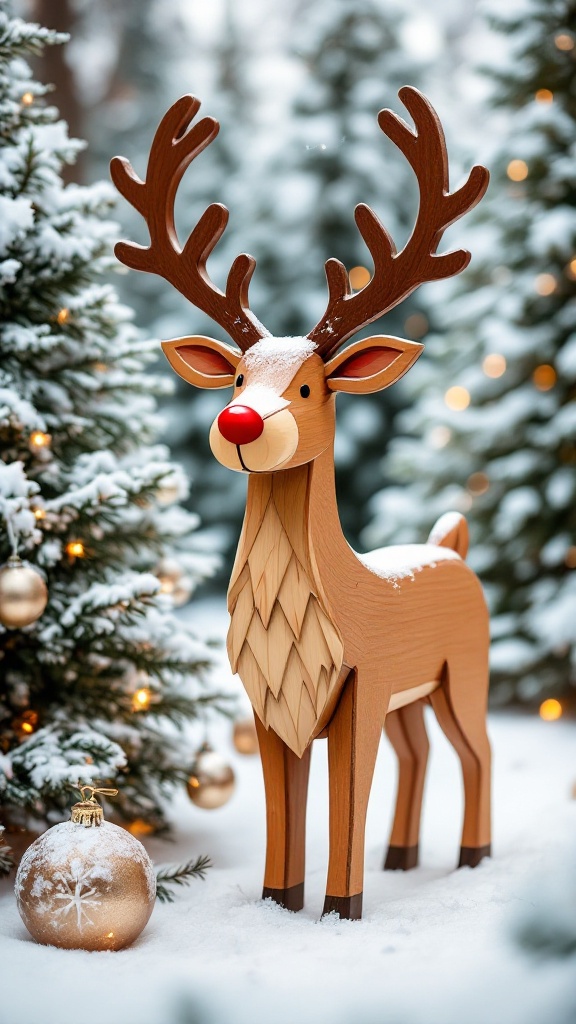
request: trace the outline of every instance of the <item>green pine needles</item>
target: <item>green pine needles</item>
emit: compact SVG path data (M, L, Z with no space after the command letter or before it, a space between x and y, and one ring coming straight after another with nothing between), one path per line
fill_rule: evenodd
M45 575L50 599L42 618L23 629L0 628L0 814L7 825L59 819L68 805L71 784L116 780L121 791L114 809L123 820L142 819L157 829L166 828L165 804L174 786L185 782L189 750L181 726L222 700L207 685L210 648L190 635L174 617L169 591L175 580L162 581L158 563L168 556L189 589L212 570L215 559L194 549L189 539L198 519L178 504L188 490L182 473L156 439L161 424L155 398L167 389L167 379L152 375L147 365L158 356L157 344L143 341L107 279L116 265L110 254L116 229L108 220L113 191L107 184L62 186L62 165L72 162L82 144L68 139L66 126L46 100L47 88L32 80L26 58L65 38L10 16L0 2L0 525L0 564L11 555L13 535L20 554Z

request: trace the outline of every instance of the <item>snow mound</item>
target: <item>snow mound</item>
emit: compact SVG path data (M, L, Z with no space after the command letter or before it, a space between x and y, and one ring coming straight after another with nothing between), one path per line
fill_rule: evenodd
M429 543L427 544L417 544L399 545L381 548L358 556L361 562L374 574L395 584L399 579L408 578L414 579L416 574L428 566L433 567L439 562L445 560L461 560L460 556L451 549L441 547Z

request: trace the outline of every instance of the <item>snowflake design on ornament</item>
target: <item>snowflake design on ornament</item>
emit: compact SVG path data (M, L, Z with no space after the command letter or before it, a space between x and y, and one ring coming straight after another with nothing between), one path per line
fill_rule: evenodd
M84 923L91 925L94 923L87 912L89 908L101 905L101 899L94 898L100 895L92 880L90 869L86 869L80 860L75 859L70 865L70 874L66 877L62 872L54 876L58 884L58 891L53 895L53 899L63 901L63 905L54 912L63 919L76 912L76 921L78 929L81 933Z

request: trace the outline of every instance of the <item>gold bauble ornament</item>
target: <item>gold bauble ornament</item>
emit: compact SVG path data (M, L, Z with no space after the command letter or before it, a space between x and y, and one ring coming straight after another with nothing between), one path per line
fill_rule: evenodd
M257 734L254 719L250 718L240 719L234 723L233 732L233 743L237 752L244 755L253 755L259 753L259 747Z
M21 628L35 622L44 612L48 599L48 589L39 571L27 562L23 561L14 553L0 569L0 622L6 627L12 629Z
M145 926L153 910L156 892L156 880L152 864L142 844L125 830L103 819L102 809L93 796L98 792L110 795L117 791L101 790L81 786L83 800L72 808L72 820L53 826L32 844L23 856L17 873L15 887L18 909L26 928L37 942L63 948L88 950L117 950L134 942ZM86 790L92 794L88 800L83 797Z
M216 809L228 802L235 788L235 776L232 768L219 753L215 751L209 744L204 743L195 756L187 786L188 794L195 805L204 809Z

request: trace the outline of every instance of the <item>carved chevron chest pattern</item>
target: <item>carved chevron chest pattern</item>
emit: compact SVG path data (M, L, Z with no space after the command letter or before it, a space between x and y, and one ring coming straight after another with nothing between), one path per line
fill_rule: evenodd
M308 543L306 518L308 467L290 471L297 478L287 506L288 491L283 474L251 481L259 496L246 507L252 510L251 519L245 523L228 597L231 620L227 643L232 670L239 674L258 715L265 726L273 729L298 756L302 756L337 685L343 662L342 638L330 619L314 576Z

